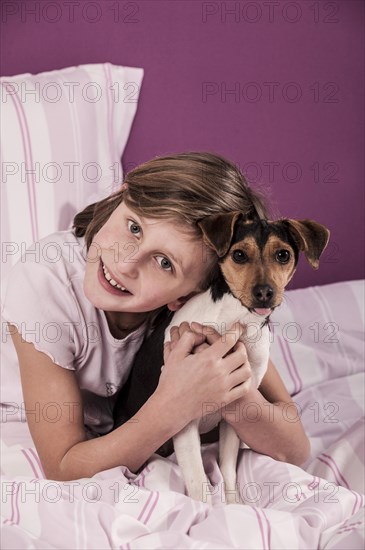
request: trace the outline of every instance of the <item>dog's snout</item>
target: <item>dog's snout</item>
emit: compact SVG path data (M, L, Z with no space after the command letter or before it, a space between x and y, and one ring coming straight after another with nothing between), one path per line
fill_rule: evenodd
M272 298L274 294L274 290L268 285L256 285L253 289L253 295L258 302L263 302L263 303L268 301Z

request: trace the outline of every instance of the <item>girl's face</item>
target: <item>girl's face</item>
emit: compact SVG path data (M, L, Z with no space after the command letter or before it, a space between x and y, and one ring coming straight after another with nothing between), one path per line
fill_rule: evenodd
M88 252L84 282L85 295L94 306L108 312L149 312L167 304L172 311L178 309L184 302L184 297L199 291L200 285L213 265L216 256L194 235L186 232L187 226L180 226L172 222L148 218L141 218L122 202L115 210L94 238Z

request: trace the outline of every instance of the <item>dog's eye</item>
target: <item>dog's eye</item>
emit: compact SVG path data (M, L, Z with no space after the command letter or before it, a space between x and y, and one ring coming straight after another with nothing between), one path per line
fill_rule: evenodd
M288 250L282 249L283 250L279 250L276 254L276 258L280 263L285 264L289 261L290 257L290 253Z
M248 258L247 254L243 251L238 249L233 251L232 256L234 262L237 263L241 264L247 262Z

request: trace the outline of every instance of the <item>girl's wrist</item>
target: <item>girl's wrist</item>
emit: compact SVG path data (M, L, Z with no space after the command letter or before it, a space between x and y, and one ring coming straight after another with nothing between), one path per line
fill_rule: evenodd
M157 388L148 401L150 405L164 424L169 435L170 438L181 430L192 420L186 413L186 409L180 405L178 401L166 395Z
M222 408L222 416L226 422L232 425L240 423L242 421L242 417L245 411L249 412L248 410L251 403L256 409L260 405L264 399L262 395L257 388L250 388L245 394L244 396L237 400Z

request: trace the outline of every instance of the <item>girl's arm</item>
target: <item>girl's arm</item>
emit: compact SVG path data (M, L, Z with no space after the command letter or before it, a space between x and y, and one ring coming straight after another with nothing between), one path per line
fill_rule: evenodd
M70 480L92 476L98 472L122 465L135 472L164 443L201 413L204 402L223 400L230 403L243 396L242 383L247 379L247 373L241 368L243 351L242 346L225 356L235 345L240 335L240 329L233 331L224 346L219 342L197 356L190 353L204 338L192 332L184 336L174 350L166 353L165 364L157 390L132 419L110 433L87 441L84 425L82 398L74 371L67 370L57 365L45 354L36 350L33 344L25 342L14 326L10 325L9 329L18 355L25 408L30 431L47 478L57 480ZM208 372L210 376L207 384Z
M308 459L310 452L310 443L301 423L300 415L283 382L273 363L269 360L268 369L258 389L249 390L245 396L226 407L222 412L226 421L231 424L242 441L255 451L268 455L277 460L291 463L299 466Z

